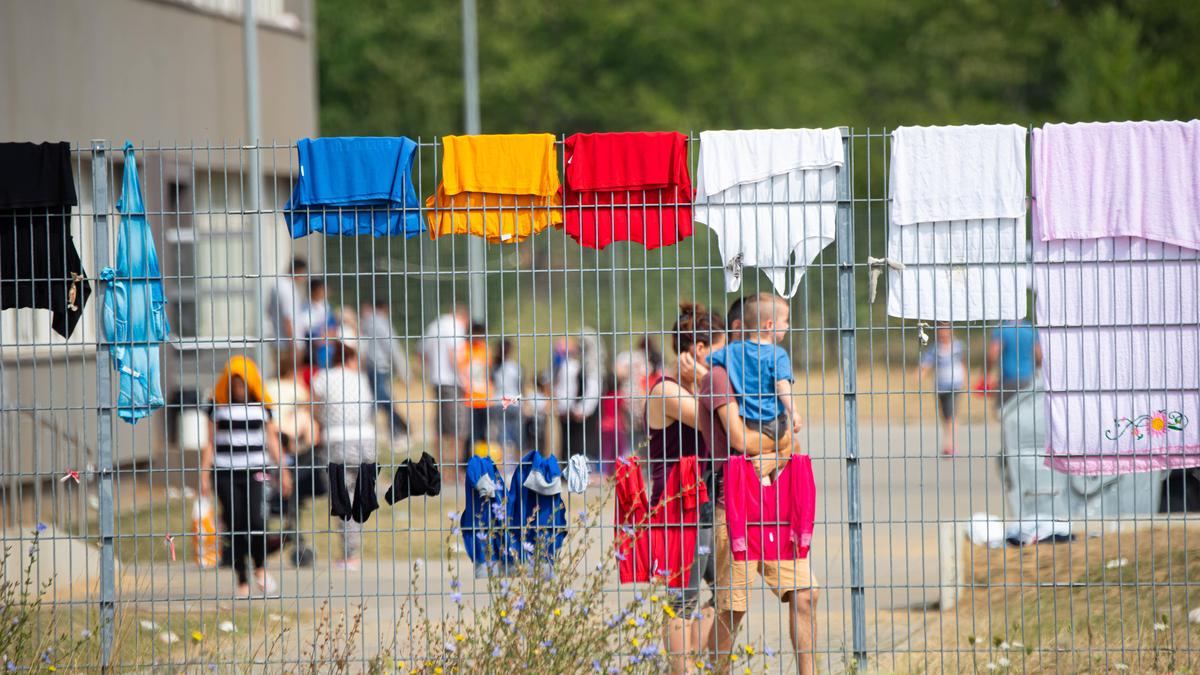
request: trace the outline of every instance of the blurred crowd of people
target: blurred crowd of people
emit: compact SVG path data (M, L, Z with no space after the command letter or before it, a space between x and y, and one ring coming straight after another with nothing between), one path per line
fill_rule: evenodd
M516 343L510 339L494 339L489 343L485 326L472 321L466 307L458 306L435 318L425 329L420 346L426 382L431 386L437 406L436 427L443 471L450 472L483 442L492 450L494 459L512 461L529 450L555 451L560 458L582 453L600 470L592 476L596 481L613 473L617 459L631 452L645 435L644 420L645 395L663 370L663 355L651 338L642 338L635 347L617 354L610 366L603 341L595 330L584 328L577 335L554 340L548 365L533 377L527 377Z

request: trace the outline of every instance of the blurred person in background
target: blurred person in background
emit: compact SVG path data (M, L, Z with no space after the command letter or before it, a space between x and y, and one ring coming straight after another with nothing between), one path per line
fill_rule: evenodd
M493 352L492 377L495 397L501 402L497 413L500 429L496 436L505 448L509 459L516 459L517 454L521 449L523 437L521 399L524 392L525 380L515 342L509 339L502 339L495 342L495 348Z
M469 421L468 433L465 437L461 453L456 462L467 462L477 443L486 443L490 440L489 425L492 406L499 403L494 394L491 377L491 358L486 336L486 327L478 323L472 323L468 331L469 336L460 347L458 359L458 367L460 386L464 394L464 405L468 409Z
M555 375L553 393L559 422L561 455L564 460L574 454L584 454L592 463L600 460L600 438L599 433L600 407L605 374L603 345L593 329L582 328L578 341L568 343L568 350L564 360ZM600 465L600 475L611 475L616 467Z
M966 349L964 343L955 337L953 329L949 323L942 322L938 326L934 342L921 354L917 371L918 379L932 370L934 375L938 410L942 425L942 455L951 456L955 453L956 407L958 394L963 391L967 381L968 373L966 359Z
M264 493L270 470L279 466L280 492L285 499L292 493L292 474L288 469L280 447L279 432L272 415L273 402L264 389L262 375L256 363L248 357L234 356L227 362L214 387L211 402L207 409L209 419L208 440L202 451L200 460L201 494L207 497L215 492L225 530L229 537L233 565L237 578L236 597L246 598L251 595L251 574L246 558L252 559L254 584L265 595L274 595L278 589L276 582L266 571L267 540L266 523L268 507Z
M630 431L624 409L628 406L628 402L619 387L615 375L610 374L605 379L600 406L600 461L602 467L613 466L615 471L615 460L628 454L630 439Z
M402 438L408 435L408 422L396 411L392 394L392 383L398 372L404 371L405 360L398 344L387 303L381 299L372 303L363 305L358 318L363 366L372 385L377 408L387 414L392 437Z
M345 482L347 490L353 494L360 464L377 462L374 396L367 376L362 370L355 346L358 336L349 331L343 331L337 338L330 341L329 365L313 377L312 390L316 417L321 427L327 462L345 465ZM361 540L362 524L353 520L339 519L342 544L342 556L335 563L335 568L350 571L359 571L361 564Z
M437 412L436 427L439 447L437 461L442 470L444 479L451 480L464 435L468 435L470 430L469 409L462 404L463 393L460 386L458 363L459 352L467 337L470 319L466 307L457 305L448 312L439 316L425 328L420 345L423 364L423 378L432 389Z
M295 321L302 311L307 300L308 280L306 276L308 271L307 261L297 256L280 274L268 290L266 305L267 323L270 327L276 351L276 366L282 371L284 362L294 363L297 358L297 339L303 336L295 331Z
M1042 361L1042 354L1036 330L1027 320L1007 321L993 330L987 353L987 366L989 377L988 389L995 395L997 407L1001 406L1016 393L1033 385Z

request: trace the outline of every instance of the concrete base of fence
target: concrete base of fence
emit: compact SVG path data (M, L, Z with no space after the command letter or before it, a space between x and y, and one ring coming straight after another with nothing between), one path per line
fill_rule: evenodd
M37 537L36 551L32 548L36 525L31 525L16 531L12 529L0 530L0 536L9 546L0 573L5 584L24 584L28 577L30 594L40 594L44 599L59 601L69 598L92 596L98 586L100 567L100 550L86 539L73 537L49 525Z

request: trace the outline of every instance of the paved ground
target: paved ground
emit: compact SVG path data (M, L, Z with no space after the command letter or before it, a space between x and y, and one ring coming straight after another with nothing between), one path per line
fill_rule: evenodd
M872 654L906 648L919 642L926 622L938 618L931 604L938 596L937 536L939 521L968 518L976 510L1003 514L1003 494L995 459L1000 445L995 425L976 424L959 429L960 455L952 459L938 458L933 426L863 426L861 440L861 473L867 651ZM361 653L371 653L408 633L396 610L409 592L413 565L408 559L369 560L361 572L350 574L329 569L329 560L320 560L313 569L296 571L277 561L272 567L282 569L283 599L254 601L269 612L299 617L296 633L305 641L306 623L328 601L335 610L363 605L364 628L360 642ZM820 610L820 646L826 672L844 670L852 644L847 475L837 427L817 426L806 430L805 445L813 456L820 491L813 566L823 588ZM191 565L157 565L151 576L146 570L126 570L140 579L128 581L121 598L139 597L141 610L166 611L232 612L248 603L225 600L233 590L229 571L201 571ZM741 635L742 639L783 648L786 637L786 613L769 592L760 589L753 594L753 606ZM430 615L435 617L447 609L448 580L443 560L426 561L416 587ZM602 556L611 538L612 528L602 527L590 532L589 555ZM461 509L461 491L446 489L440 499L439 512ZM601 495L598 491L572 497L571 512L595 503ZM298 656L302 649L292 636L276 645L277 654ZM468 601L485 601L485 596L473 596L474 582L465 580L463 591ZM389 537L404 537L400 518ZM265 637L245 634L246 648ZM790 658L773 667L790 667Z

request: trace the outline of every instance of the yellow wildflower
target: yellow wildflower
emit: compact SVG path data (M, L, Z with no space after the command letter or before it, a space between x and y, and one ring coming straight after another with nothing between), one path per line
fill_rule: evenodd
M194 641L198 642L203 641L204 637L203 633L197 630L192 632L191 636Z
M556 617L560 617L562 613L560 608L555 608L553 611L553 615Z
M659 600L657 596L652 594L649 598L650 602L657 603Z
M731 662L736 662L738 659L738 655L735 653L731 653L729 656Z
M638 647L640 643L638 638L637 637L633 637L632 639L631 637L631 642L632 646L637 647Z
M663 612L669 617L673 619L677 618L677 614L669 604L664 602L662 605Z
M455 635L455 640L459 642L461 642L465 640L466 639L464 634L460 633L459 633Z

